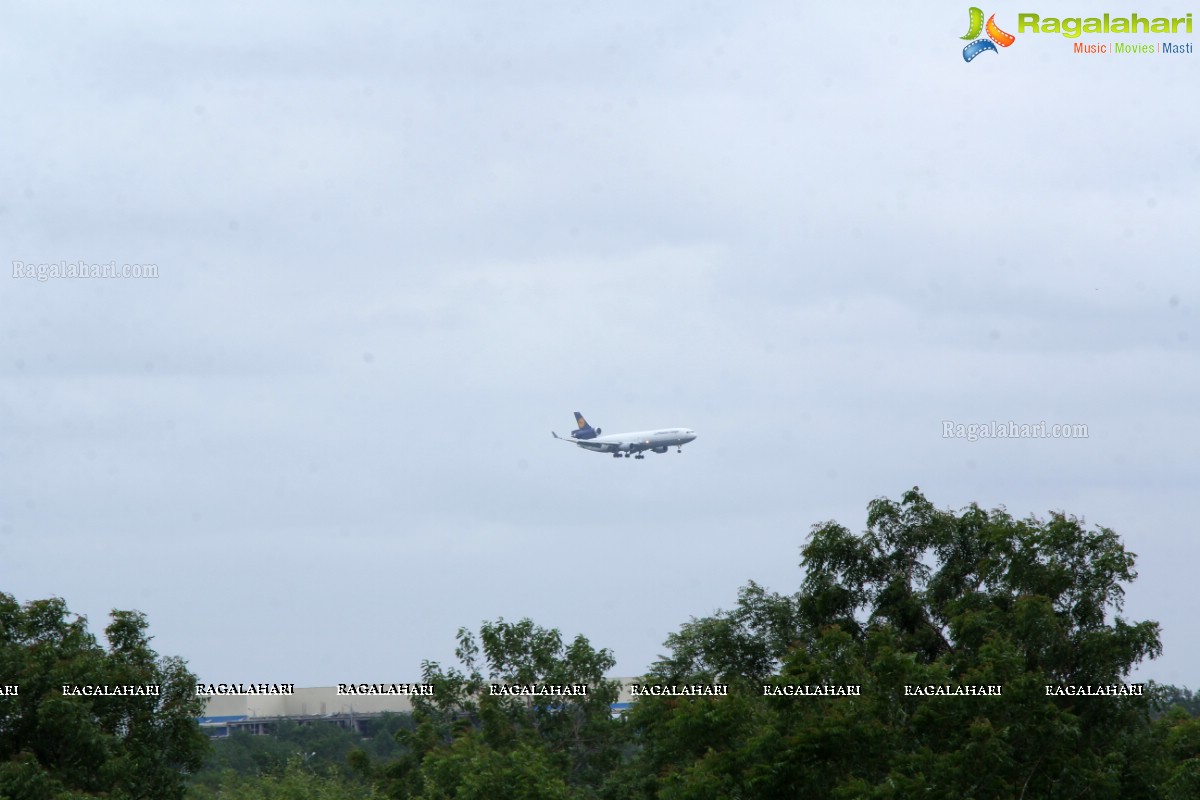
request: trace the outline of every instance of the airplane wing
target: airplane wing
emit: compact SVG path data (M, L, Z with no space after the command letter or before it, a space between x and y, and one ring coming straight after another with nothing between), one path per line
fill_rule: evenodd
M623 443L617 442L594 442L591 440L584 440L562 437L552 430L552 436L557 440L576 445L582 448L602 452L608 452L620 449Z

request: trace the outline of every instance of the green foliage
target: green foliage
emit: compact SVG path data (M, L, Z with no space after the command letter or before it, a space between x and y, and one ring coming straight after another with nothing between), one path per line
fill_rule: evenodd
M458 800L571 800L588 796L583 791L569 786L563 776L561 767L549 749L533 741L521 741L512 746L495 748L473 732L458 737L448 746L426 754L422 767L425 778L422 797L431 800L454 798Z
M314 769L303 757L293 755L279 772L246 776L228 769L222 776L218 786L197 785L190 787L187 800L382 800L383 796L370 784L347 777L332 769L322 772Z
M785 596L768 592L752 581L741 589L735 609L702 619L692 618L679 632L670 634L665 642L672 654L652 667L653 677L666 683L683 680L723 681L740 678L759 680L777 672L783 658L796 642L796 636L801 624L799 595Z
M192 785L216 790L231 774L243 777L281 774L293 758L302 758L307 769L323 775L334 773L344 778L370 779L384 763L399 756L403 751L395 737L398 732L414 728L409 714L384 714L366 721L364 734L324 722L311 722L303 725L285 720L277 724L269 734L253 735L239 730L228 737L213 740L210 754L203 768L193 778Z
M511 624L502 620L483 623L478 639L467 629L459 629L456 654L462 666L445 669L435 662L423 663L423 681L438 685L435 697L414 697L415 732L399 734L398 740L412 751L383 772L383 782L392 796L429 798L454 797L529 798L585 797L584 787L597 786L618 761L620 725L611 719L611 705L617 697L618 685L603 675L616 664L609 650L595 650L583 635L566 644L557 630L541 628L526 620ZM588 685L588 695L546 698L491 695L490 684Z
M1188 715L1183 709L1174 709L1167 717L1159 721L1163 744L1168 758L1169 772L1164 783L1163 797L1167 800L1193 800L1200 796L1200 718Z
M1193 717L1200 716L1200 694L1183 687L1179 687L1168 684L1161 684L1151 683L1148 688L1152 691L1155 701L1155 716L1162 716L1177 708L1182 710L1188 715Z
M22 800L57 800L64 797L106 796L116 798L166 800L182 797L185 776L200 766L207 744L195 721L204 706L194 693L195 679L181 659L158 656L150 647L145 616L138 612L113 610L106 632L107 651L88 630L85 618L71 615L62 599L33 601L22 606L9 595L0 593L0 684L19 684L19 696L0 697L0 795ZM64 694L63 685L159 685L160 695L80 696Z
M719 678L742 690L736 697L709 699L646 698L637 703L629 722L641 749L628 767L641 775L621 781L623 796L675 798L728 797L967 798L1151 797L1166 768L1153 753L1147 697L1060 698L1045 695L1046 684L1104 685L1121 682L1136 664L1161 652L1156 622L1128 622L1119 616L1125 586L1135 578L1134 558L1109 529L1086 530L1080 520L1063 514L1017 521L1002 510L987 512L973 505L960 513L938 510L914 488L899 503L883 499L870 503L867 530L857 537L835 522L817 526L802 551L803 583L796 596L771 595L754 584L742 591L735 610L688 623L667 641L672 653L653 667L653 676L680 681ZM785 698L756 696L762 683L860 684L862 696ZM906 685L1003 685L1001 697L906 697ZM1179 767L1171 780L1190 788L1190 767Z

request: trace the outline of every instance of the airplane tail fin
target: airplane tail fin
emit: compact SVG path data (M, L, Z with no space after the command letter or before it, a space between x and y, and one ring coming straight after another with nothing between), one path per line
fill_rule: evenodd
M577 425L577 430L572 432L572 437L579 439L590 439L594 438L600 434L600 428L593 428L579 412L575 410L574 414Z

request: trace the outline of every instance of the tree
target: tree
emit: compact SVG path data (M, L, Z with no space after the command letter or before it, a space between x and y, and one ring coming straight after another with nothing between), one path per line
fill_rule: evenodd
M437 686L435 697L413 697L415 732L401 731L396 737L410 751L384 772L389 793L399 797L553 798L586 797L591 786L598 785L619 758L619 725L611 719L611 705L616 699L619 685L603 676L616 663L609 651L594 649L582 634L567 644L557 630L543 628L526 619L513 624L501 620L483 623L478 638L465 628L459 630L456 654L462 666L445 669L435 662L423 663L423 681ZM586 696L528 697L491 694L491 684L518 685L587 686Z
M1136 664L1161 652L1156 622L1128 622L1120 616L1124 586L1136 578L1134 558L1110 529L1087 530L1080 519L1059 513L1016 521L1002 509L989 512L972 505L960 513L938 510L915 488L898 502L882 499L870 503L866 531L858 536L834 522L816 526L801 553L804 576L798 595L769 595L751 583L734 611L691 622L668 641L672 651L652 671L680 681L685 665L697 665L696 678L718 677L745 688L746 696L684 701L640 699L630 719L642 750L630 767L643 777L622 782L631 797L695 798L706 797L986 798L1155 797L1162 771L1143 745L1149 733L1149 697L1048 697L1046 684L1109 685L1126 679ZM757 683L858 684L861 696L788 698L754 696ZM1002 685L1000 697L909 697L906 685ZM1190 787L1190 767L1178 768L1176 782Z
M1194 717L1200 716L1200 694L1185 687L1180 687L1169 684L1156 684L1152 684L1157 707L1156 715L1163 716L1176 707L1181 709L1188 715Z
M32 800L101 796L153 800L169 800L183 796L185 776L199 767L208 745L195 720L203 712L202 700L195 695L195 678L180 658L159 656L149 645L148 624L141 612L113 610L106 632L107 651L88 630L85 618L70 614L63 600L56 598L20 604L11 596L0 592L0 685L19 686L17 696L0 696L0 796ZM158 686L158 694L76 695L71 686Z
M282 768L265 774L247 775L228 770L222 774L219 788L200 785L191 787L188 800L382 800L383 796L374 787L346 776L331 767L323 773L315 769L301 756L292 756Z
M1189 800L1200 796L1200 718L1188 716L1184 710L1176 708L1165 718L1159 721L1164 751L1168 760L1169 773L1164 782L1163 797L1167 800Z
M802 627L799 594L787 596L769 592L751 580L740 592L735 607L729 612L720 611L709 617L691 620L683 625L680 632L669 634L665 644L672 653L662 658L651 669L652 677L665 683L696 679L727 681L741 678L756 681L777 673L783 658L796 642L797 633Z

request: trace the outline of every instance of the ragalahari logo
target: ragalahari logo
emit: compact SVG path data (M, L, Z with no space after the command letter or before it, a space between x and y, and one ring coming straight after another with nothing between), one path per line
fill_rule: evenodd
M974 40L964 47L963 54L965 62L970 62L977 56L986 51L998 52L997 45L1001 47L1009 47L1015 40L1015 36L1002 30L995 24L995 14L988 18L985 26L983 10L972 6L969 10L970 25L968 32L961 38L965 40ZM986 30L987 38L980 38L980 33Z

